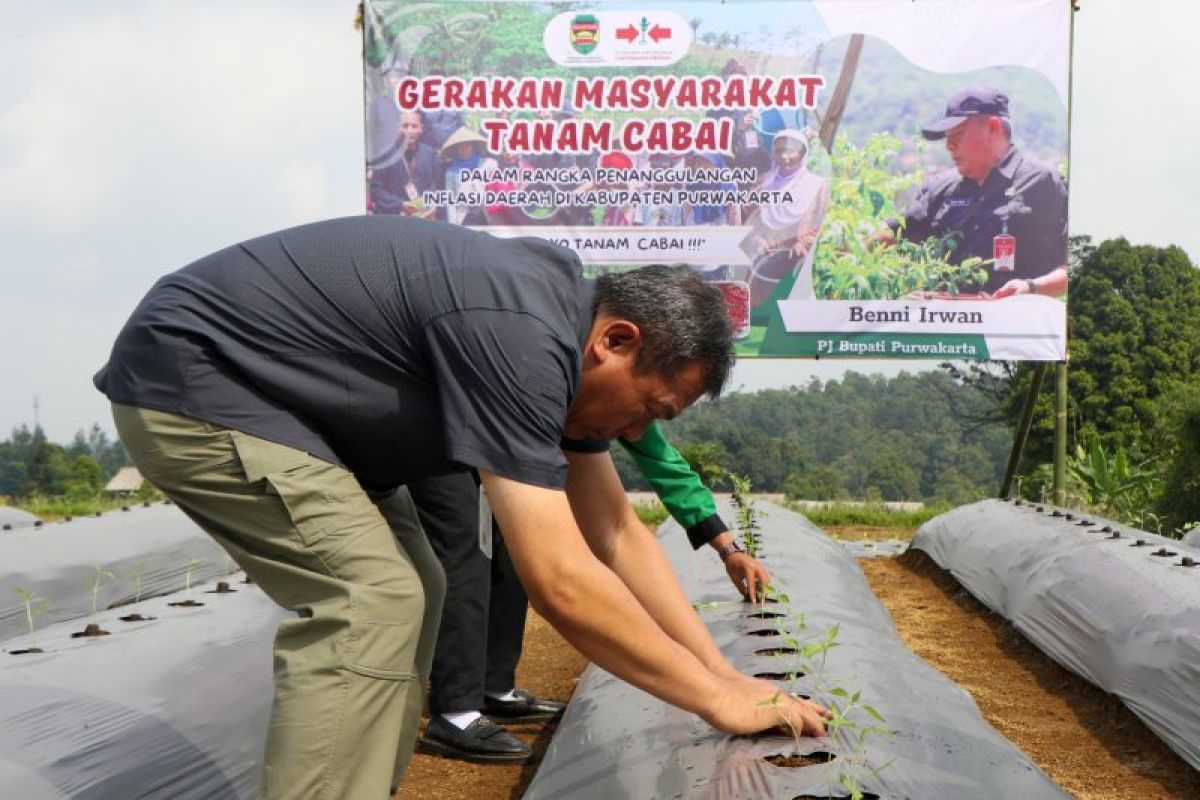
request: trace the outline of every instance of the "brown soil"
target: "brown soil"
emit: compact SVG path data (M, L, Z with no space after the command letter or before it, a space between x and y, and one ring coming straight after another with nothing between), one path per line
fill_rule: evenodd
M784 655L793 655L800 651L793 647L774 647L772 648L767 648L759 649L755 651L756 654L769 656Z
M758 637L780 636L781 632L777 629L771 628L766 628L764 629L758 629L747 632L746 635Z
M1035 761L1054 780L1080 800L1147 800L1200 797L1200 776L1146 728L1116 697L1109 695L1053 662L998 615L991 613L921 551L912 551L899 558L861 558L859 562L874 590L890 612L905 643L924 660L971 693L987 721Z
M776 766L792 768L800 768L828 763L837 757L829 752L815 752L803 755L797 754L778 754L765 757L764 760Z
M395 797L405 800L499 800L520 798L530 783L556 727L554 723L543 725L510 725L506 729L532 746L534 758L526 765L479 765L423 754L414 755L404 781ZM566 701L570 698L586 660L560 637L544 620L531 611L527 621L523 652L517 676L519 686L541 697Z
M215 594L235 593L238 591L231 588L228 582L218 582L218 583L215 589L207 591L206 593Z
M86 625L85 630L72 633L70 638L98 637L110 635L110 632L101 628L98 624L93 623Z
M204 603L189 599L182 601L168 603L167 605L173 607L196 607L203 606Z
M885 541L897 539L904 540L911 540L917 529L869 526L861 525L842 525L840 526L830 526L825 529L831 537L852 541Z
M26 648L24 649L20 649L9 651L11 655L16 655L33 654L44 653L45 651L40 648Z
M119 617L120 621L127 622L133 622L148 621L156 619L155 617L147 617L136 613L130 615Z

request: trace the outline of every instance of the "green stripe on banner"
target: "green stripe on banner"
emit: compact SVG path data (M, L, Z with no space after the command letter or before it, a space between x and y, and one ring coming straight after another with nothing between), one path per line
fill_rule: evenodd
M947 359L987 360L989 355L985 337L980 335L931 334L845 333L797 333L765 338L757 355L762 356L786 356L801 357Z

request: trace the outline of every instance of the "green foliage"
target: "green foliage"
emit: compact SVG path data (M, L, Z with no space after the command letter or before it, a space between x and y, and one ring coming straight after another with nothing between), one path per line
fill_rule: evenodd
M931 519L949 510L954 506L944 503L932 503L920 509L911 511L890 509L880 505L834 505L820 509L803 508L790 502L788 506L802 514L819 527L844 526L863 526L887 528L902 530L914 530Z
M76 457L71 463L69 477L65 487L65 493L68 498L77 499L93 497L99 493L105 484L103 469L91 456L84 454Z
M843 499L848 497L844 475L828 464L820 464L807 472L790 474L781 488L788 500L804 499L825 501Z
M902 239L892 246L883 246L874 237L886 228L889 220L902 216L895 203L919 184L923 177L921 170L897 171L894 163L901 148L900 139L887 134L875 134L860 148L842 136L836 141L830 163L830 186L832 201L824 222L814 267L815 292L822 299L859 300L901 298L919 290L957 294L962 287L987 281L982 259L971 257L956 265L945 260L954 245L953 237L931 237L919 243Z
M47 521L70 517L89 516L117 509L127 504L127 500L117 497L94 496L77 498L62 496L31 495L12 499L9 504L29 512Z
M1149 506L1157 488L1157 472L1147 467L1147 463L1131 464L1124 448L1118 445L1110 454L1094 431L1089 431L1086 438L1087 446L1078 445L1074 457L1068 460L1067 468L1072 475L1086 490L1088 503L1109 513L1129 513Z
M1165 413L1164 426L1174 440L1175 450L1165 464L1161 492L1156 506L1168 531L1184 531L1200 520L1200 385L1193 384L1167 398L1163 404Z
M1200 391L1200 273L1179 247L1134 246L1119 238L1094 246L1089 237L1071 237L1068 261L1071 272L1068 407L1070 434L1076 446L1084 446L1068 476L1067 495L1073 503L1091 503L1129 523L1170 532L1200 516L1196 478L1198 430L1187 423ZM993 412L980 418L1003 419L1014 431L1031 381L1032 364L1012 368L949 369L953 375L993 402ZM1021 467L1021 492L1025 497L1046 498L1049 492L1054 434L1054 380L1046 380L1038 398L1033 425ZM1137 474L1136 487L1120 488L1121 469L1127 479Z
M727 455L722 447L715 442L687 442L678 447L678 451L685 458L692 469L700 478L703 484L711 490L715 490L727 473L722 465Z
M77 432L71 444L66 447L49 442L40 425L31 429L23 425L14 429L8 439L0 441L0 494L17 497L66 495L75 500L95 495L116 470L129 462L121 443L111 441L99 426L95 425L86 436L83 431Z
M751 556L756 558L760 555L761 545L760 526L758 522L758 517L761 512L757 509L750 481L744 477L729 473L728 478L733 488L732 493L732 499L737 511L737 525L745 549Z
M976 387L963 385L939 371L886 377L848 373L841 380L813 381L803 387L732 394L715 403L698 403L677 419L663 425L667 438L685 453L699 444L720 455L720 463L731 472L747 477L759 492L784 492L801 499L844 499L874 496L890 499L974 498L995 493L1012 440L1002 424L976 420L993 408L991 399ZM627 488L646 488L640 477L619 451L613 455Z
M634 503L633 507L639 519L646 525L652 529L657 527L670 516L667 510L657 499L647 503Z

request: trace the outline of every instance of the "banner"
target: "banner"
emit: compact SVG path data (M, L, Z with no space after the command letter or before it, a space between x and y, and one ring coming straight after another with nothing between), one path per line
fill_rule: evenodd
M575 250L589 275L654 263L685 263L721 290L736 328L739 357L1062 360L1066 347L1067 241L1066 175L1070 5L1062 0L789 0L778 2L610 3L564 11L563 4L367 0L364 11L368 212L413 215L484 229L497 236L538 236Z

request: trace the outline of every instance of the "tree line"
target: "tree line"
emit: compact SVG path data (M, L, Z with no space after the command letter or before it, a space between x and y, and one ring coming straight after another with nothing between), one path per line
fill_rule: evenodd
M130 463L125 450L119 441L112 440L97 423L88 432L78 431L71 442L65 446L49 442L41 426L35 425L31 430L26 424L15 428L7 439L0 441L0 496L19 497L52 496L93 497L121 467Z

